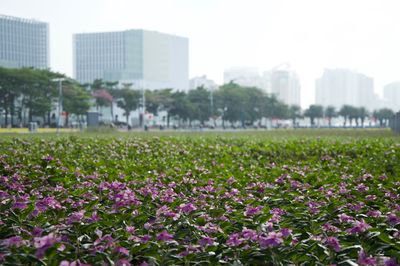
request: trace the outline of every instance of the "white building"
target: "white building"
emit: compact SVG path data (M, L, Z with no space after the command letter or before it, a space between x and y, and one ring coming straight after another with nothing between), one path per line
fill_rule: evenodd
M263 78L265 90L269 93L275 94L279 100L283 102L288 105L296 105L300 106L301 102L300 96L300 92L301 88L299 79L296 73L292 70L288 69L284 69L280 70L276 69L276 70L269 71L263 73Z
M390 108L394 111L396 112L400 111L400 82L393 82L384 86L383 94L384 98L387 103L387 105L386 107Z
M300 105L300 83L297 74L292 70L288 64L282 64L272 69L264 72L260 75L257 68L249 68L237 67L229 69L224 72L224 83L234 82L242 86L261 88L264 92L276 95L279 100L289 105Z
M14 17L2 15L0 15L0 66L5 67L19 68L24 67L31 67L44 69L49 67L49 24L35 20Z
M360 107L365 107L371 111L375 109L376 101L376 97L374 93L374 83L373 79L363 74L353 71L345 69L325 69L322 77L316 80L315 91L315 103L319 105L328 106L333 106L339 109L345 104Z
M97 79L102 79L108 81L118 81L121 83L132 83L135 88L161 89L166 88L171 88L181 90L187 90L189 86L189 80L188 76L189 70L188 40L187 38L151 31L138 29L116 32L94 33L85 33L75 34L73 38L74 56L74 78L83 83L90 83Z
M215 90L219 87L218 86L213 80L209 79L208 79L206 75L202 75L204 76L195 77L191 79L190 78L189 87L190 90L195 89L202 86L203 87L208 90Z

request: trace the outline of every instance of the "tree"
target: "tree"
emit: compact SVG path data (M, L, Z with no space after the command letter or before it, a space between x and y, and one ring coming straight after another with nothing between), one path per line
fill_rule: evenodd
M237 121L242 120L242 125L244 124L244 120L240 119L244 117L245 101L242 101L245 97L243 88L235 83L231 82L221 86L215 94L216 105L219 109L222 116L223 124L224 126L224 121L229 121L231 124Z
M124 110L124 116L126 117L126 121L127 125L129 125L129 121L130 113L138 108L141 96L141 92L137 90L134 90L130 88L131 84L125 84L123 88L115 92L116 97L117 101L117 106Z
M209 119L211 115L210 111L209 96L209 91L208 91L202 86L190 91L187 94L187 99L190 106L189 111L191 120L199 120L201 125L204 125L205 121L209 120Z
M348 105L343 105L340 110L339 113L339 115L343 117L344 119L343 127L346 127L347 121L349 117L351 114L352 110L352 106Z
M190 119L191 115L193 112L192 108L193 108L189 101L186 93L182 91L177 91L173 93L172 92L171 96L174 102L174 104L170 110L169 112L171 116L174 116L178 118L179 126L182 119L184 121Z
M338 115L334 106L329 106L327 107L326 107L324 112L325 116L328 120L328 124L330 128L331 126L332 118L337 117L337 115Z
M366 119L369 115L369 114L368 110L364 107L359 107L358 110L358 114L361 121L361 126L364 127L365 117Z
M308 109L305 110L304 115L305 116L310 118L310 122L311 126L314 126L315 124L315 119L318 118L322 118L323 116L323 107L320 105L310 105Z
M63 82L64 86L63 87L63 109L66 113L66 123L68 126L69 116L71 114L75 114L78 118L80 123L82 119L82 115L86 114L90 107L90 96L88 92L74 80L69 79Z
M377 110L373 112L373 115L379 122L380 127L383 127L388 125L388 121L394 116L394 112L391 109L387 108L383 108L378 110Z
M289 108L289 117L292 121L293 128L294 127L296 127L296 121L297 119L302 117L301 111L301 107L297 105L290 105Z

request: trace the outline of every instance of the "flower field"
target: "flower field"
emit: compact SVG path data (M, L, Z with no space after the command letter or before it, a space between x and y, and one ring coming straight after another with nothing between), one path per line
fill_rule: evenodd
M50 139L7 139L0 142L0 265L15 265L230 265L400 265L400 145L393 140L377 139L339 140L317 139L299 139L274 141L263 139L211 137L179 138L174 137L128 138L94 138L65 137Z

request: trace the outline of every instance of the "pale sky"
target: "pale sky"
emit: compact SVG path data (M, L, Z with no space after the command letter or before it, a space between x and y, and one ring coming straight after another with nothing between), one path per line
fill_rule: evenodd
M306 107L314 102L315 79L321 76L324 68L348 68L358 71L374 78L376 92L381 93L382 87L386 84L400 79L400 0L394 0L0 0L0 14L35 19L50 23L50 64L52 69L72 76L72 34L84 32L119 31L129 29L142 29L151 30L189 37L189 53L190 77L205 74L218 83L223 83L223 70L235 66L249 66L267 70L287 61L299 75L301 83L302 106Z

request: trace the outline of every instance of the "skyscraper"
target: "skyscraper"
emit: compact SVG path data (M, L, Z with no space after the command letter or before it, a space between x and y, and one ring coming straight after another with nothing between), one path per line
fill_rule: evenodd
M322 77L316 80L315 95L315 102L320 105L327 106L333 106L339 109L345 104L360 107L365 107L371 111L374 109L375 102L374 85L373 79L363 74L353 71L345 69L325 69Z
M46 23L30 19L19 18L10 16L0 15L0 66L18 68L22 67L47 68L49 67L49 25Z
M268 76L269 83L268 81L269 85L268 91L273 94L274 94L283 102L289 105L295 105L300 106L300 84L299 79L297 75L294 71L284 70L275 70L263 74L265 80Z
M188 56L188 39L186 38L157 32L138 29L139 30L129 30L117 32L91 33L85 33L75 34L73 39L74 53L74 77L79 81L83 83L90 83L97 79L101 79L109 81L118 81L121 83L132 83L134 87L139 88L143 87L151 89L174 88L172 89L187 90L189 85L188 70L189 61Z
M384 86L383 94L386 102L387 102L387 106L384 107L388 107L394 109L392 110L397 112L400 111L400 82L393 82Z

